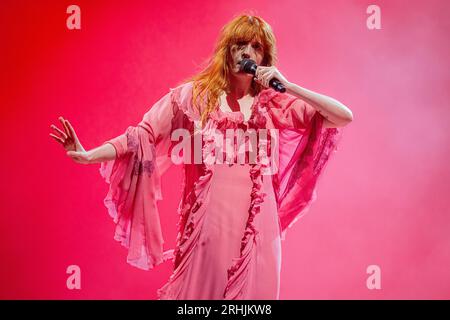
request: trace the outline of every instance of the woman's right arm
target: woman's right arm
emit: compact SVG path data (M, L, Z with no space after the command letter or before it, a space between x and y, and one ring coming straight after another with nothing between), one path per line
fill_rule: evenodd
M87 161L81 163L92 163L101 162L99 172L109 185L108 195L104 198L104 203L116 226L114 235L114 239L118 241L128 249L127 262L139 268L147 270L168 259L173 257L172 249L165 252L157 201L162 199L161 182L161 174L167 169L166 165L171 163L169 152L171 144L171 134L175 129L182 128L185 120L184 113L190 105L190 100L192 88L186 85L172 89L152 106L144 115L142 120L136 125L129 125L124 133L105 142L100 146L86 152L77 139L74 131L67 120L60 119L67 134L61 130L51 127L64 137L51 136L64 145L68 155L72 157L74 161Z
M90 164L100 163L105 161L114 160L116 157L116 150L114 146L110 143L106 143L104 144L88 151L87 152L89 163Z

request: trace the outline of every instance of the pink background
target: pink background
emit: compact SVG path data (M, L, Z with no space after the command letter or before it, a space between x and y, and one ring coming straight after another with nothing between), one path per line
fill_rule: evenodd
M450 217L448 188L449 126L449 1L234 1L79 1L10 1L0 3L1 118L0 209L0 299L156 299L156 290L166 283L173 265L169 261L150 271L136 269L125 262L126 252L113 238L113 224L102 202L108 188L98 172L99 165L84 166L76 164L67 157L62 147L49 137L51 123L58 124L57 117L61 115L71 120L85 148L90 149L124 132L127 126L137 124L149 107L183 79L198 71L198 67L211 53L221 27L235 15L251 8L272 25L278 41L279 69L289 80L309 89L336 98L351 108L355 120L346 129L339 148L319 184L318 199L305 217L289 230L283 248L281 299L450 299ZM164 199L160 207L167 248L174 246L181 178L181 167L172 167L163 180ZM380 5L382 17L382 30L368 30L366 26L366 7L371 4ZM66 29L66 7L74 3L81 7L82 30ZM66 267L73 264L81 267L81 291L66 288ZM373 264L381 267L381 290L368 290L366 267Z

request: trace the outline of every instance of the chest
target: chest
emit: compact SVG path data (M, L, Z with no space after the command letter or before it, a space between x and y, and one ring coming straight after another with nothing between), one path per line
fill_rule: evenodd
M234 112L239 113L239 112L243 114L244 121L248 121L250 118L252 110L252 106L254 102L255 97L242 97L244 98L238 100L234 99L228 99L225 93L220 98L219 103L220 101L220 107L221 111L226 112Z

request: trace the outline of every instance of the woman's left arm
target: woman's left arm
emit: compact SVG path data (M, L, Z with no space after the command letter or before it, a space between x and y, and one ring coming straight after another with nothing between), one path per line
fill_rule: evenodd
M343 104L335 99L322 94L320 94L299 86L287 80L275 66L268 67L258 66L255 76L255 81L267 87L270 80L274 77L278 79L286 88L286 92L300 98L313 107L324 117L324 127L343 127L350 123L353 119L353 115L351 110Z
M353 119L353 115L350 109L340 102L332 98L325 95L314 92L305 88L303 88L293 83L288 83L286 86L286 92L287 92L305 101L315 108L324 118L324 127L343 127L350 123Z

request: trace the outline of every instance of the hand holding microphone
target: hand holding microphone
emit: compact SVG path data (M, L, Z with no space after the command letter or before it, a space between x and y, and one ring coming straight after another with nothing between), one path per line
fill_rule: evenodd
M285 86L281 82L280 80L275 77L276 73L280 77L286 80L281 74L274 66L270 67L258 67L254 60L248 59L244 59L239 63L240 67L240 70L246 73L256 75L257 71L257 68L262 68L267 69L263 71L262 78L270 79L268 83L263 79L259 81L264 85L272 87L274 89L279 92L285 92L286 90Z

